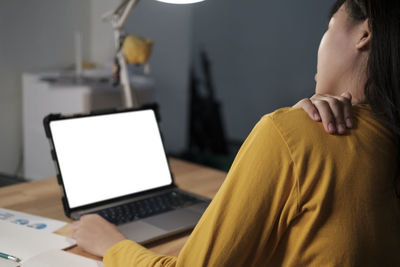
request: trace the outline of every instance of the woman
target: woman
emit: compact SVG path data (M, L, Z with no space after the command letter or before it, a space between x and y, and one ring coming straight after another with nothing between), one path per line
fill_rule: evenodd
M400 266L400 202L395 192L394 181L398 178L400 121L400 2L376 0L342 0L336 2L333 8L328 29L322 39L318 55L318 67L316 93L340 96L345 88L353 97L353 103L360 102L364 104L353 107L354 129L348 134L342 136L325 134L320 124L311 121L301 109L285 108L263 117L253 130L241 148L223 185L194 230L177 258L157 255L126 239L112 226L97 216L86 216L74 225L74 235L81 247L104 258L105 266ZM333 105L331 109L338 117L338 125L333 124L329 109L319 97L314 101L322 118L330 118L324 125L329 132L343 133L348 113ZM297 105L304 107L310 115L314 115L316 108L304 99Z

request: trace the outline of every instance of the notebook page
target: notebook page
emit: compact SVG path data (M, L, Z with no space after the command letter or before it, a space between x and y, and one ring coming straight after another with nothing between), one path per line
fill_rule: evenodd
M48 250L63 249L70 247L76 244L76 240L55 234L38 230L8 222L0 221L0 252L8 254L20 258L21 260L25 260Z
M45 252L35 256L25 261L21 266L22 267L69 267L73 266L86 267L104 267L103 263L101 262L90 259L67 252L60 250L51 250L46 252Z

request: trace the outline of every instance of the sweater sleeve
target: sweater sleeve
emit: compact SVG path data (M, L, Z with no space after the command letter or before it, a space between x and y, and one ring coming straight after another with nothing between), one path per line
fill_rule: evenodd
M128 267L133 266L137 267L144 266L152 266L156 267L167 266L175 266L176 262L176 258L168 256L161 255L154 253L133 241L125 240L118 243L108 250L103 258L103 262L106 267Z
M219 266L265 266L271 257L275 248L291 221L296 215L298 211L298 184L294 174L294 165L287 145L270 116L265 116L255 127L242 146L222 186L190 236L177 258L157 255L131 241L122 241L107 251L103 261L107 267L148 266Z

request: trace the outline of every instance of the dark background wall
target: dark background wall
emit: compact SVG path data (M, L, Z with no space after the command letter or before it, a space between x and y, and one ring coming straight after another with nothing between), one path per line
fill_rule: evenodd
M260 117L278 108L292 105L302 98L312 95L315 87L314 76L316 71L317 53L320 40L327 26L327 15L333 0L316 0L296 1L282 0L254 1L232 0L209 0L193 6L193 57L203 48L207 50L213 63L214 78L217 90L217 95L223 105L223 110L227 132L230 139L243 140Z

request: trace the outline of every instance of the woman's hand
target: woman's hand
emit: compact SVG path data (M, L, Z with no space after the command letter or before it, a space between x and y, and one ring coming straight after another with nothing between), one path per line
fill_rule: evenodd
M316 94L310 98L306 98L302 100L292 107L298 107L304 109L311 118L316 121L322 121L326 132L332 134L343 134L346 132L346 128L353 128L353 122L351 112L351 108L352 106L351 101L352 97L350 93L346 92L340 96L324 95Z
M81 217L79 221L73 223L72 226L73 234L73 238L76 239L78 246L88 252L97 256L103 257L108 249L117 243L123 240L127 239L118 229L118 228L98 215L92 214L90 215L86 215Z

